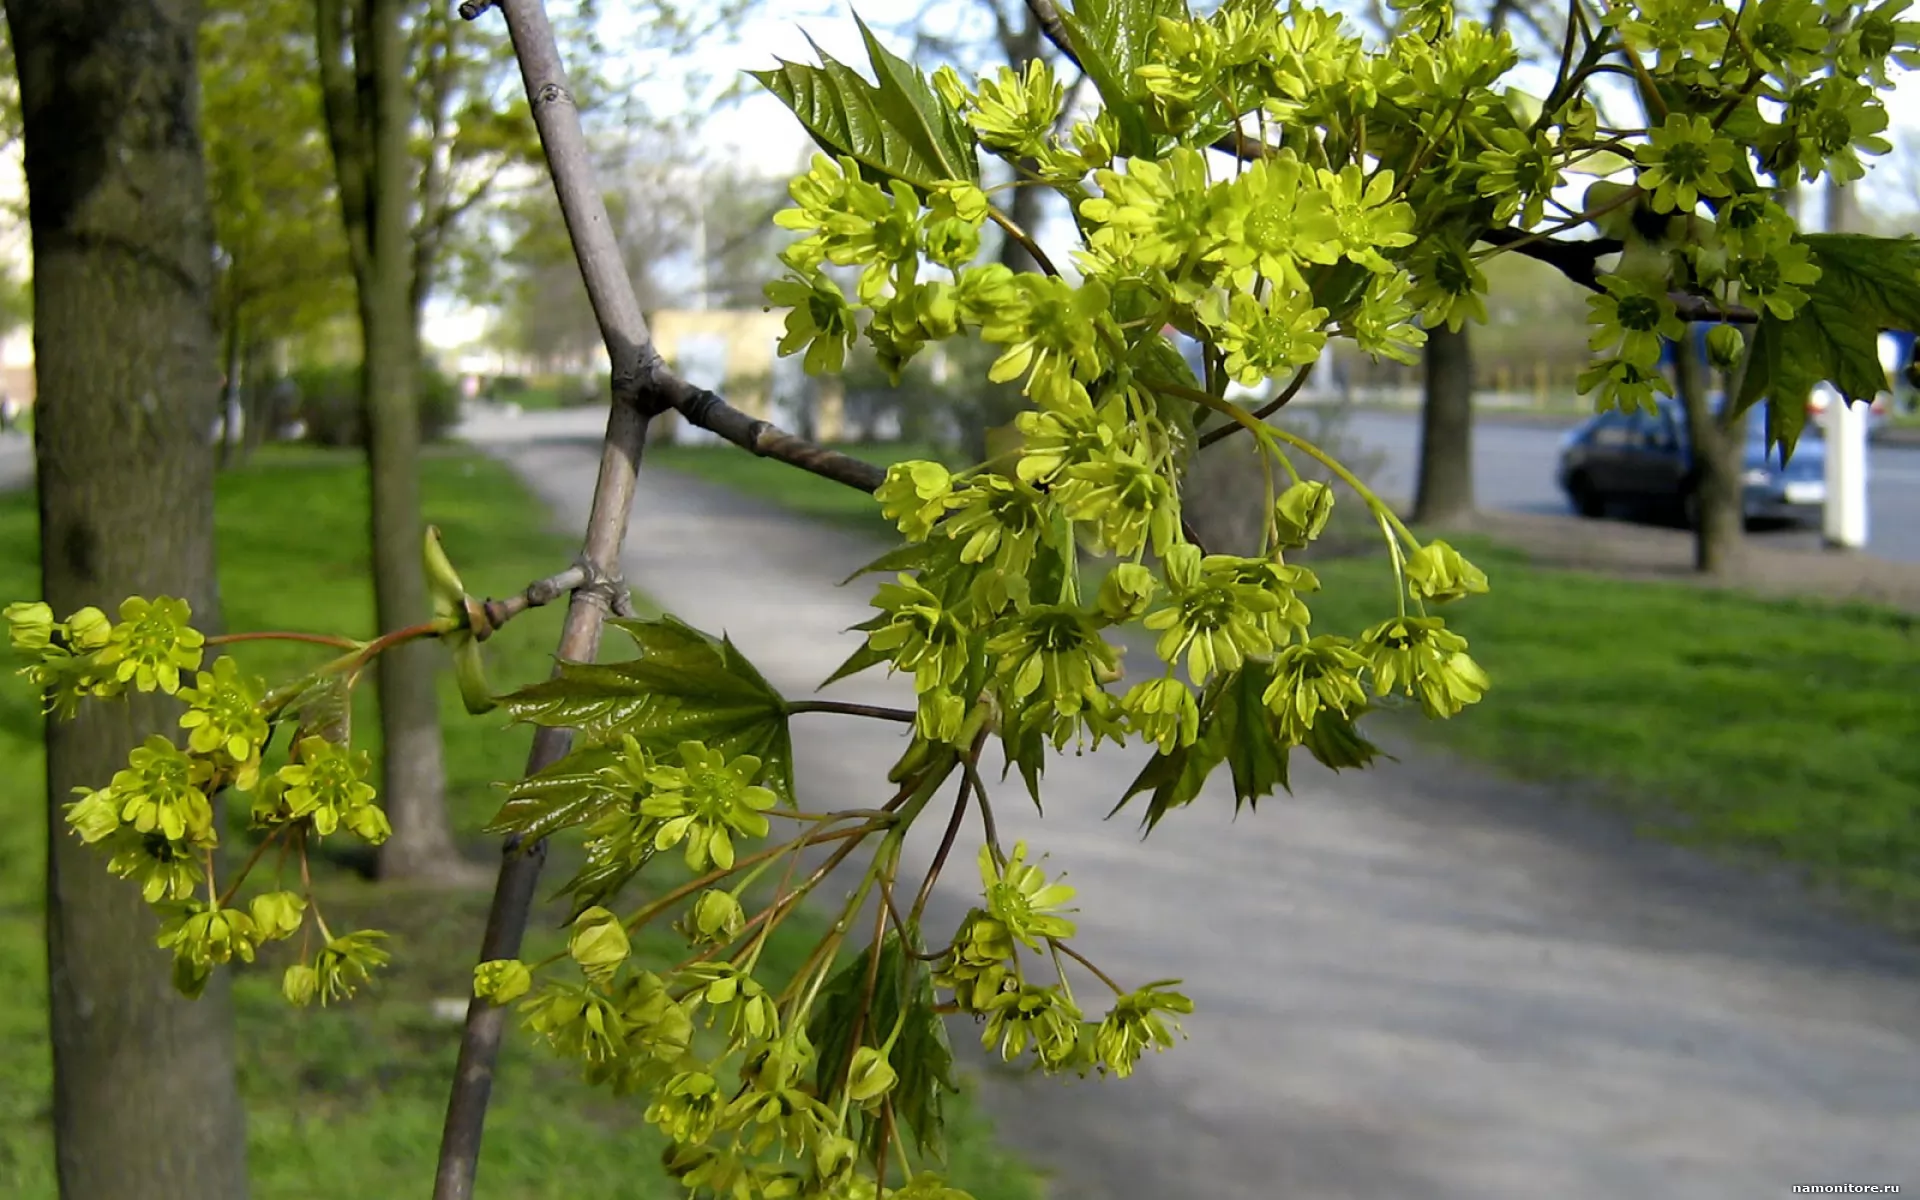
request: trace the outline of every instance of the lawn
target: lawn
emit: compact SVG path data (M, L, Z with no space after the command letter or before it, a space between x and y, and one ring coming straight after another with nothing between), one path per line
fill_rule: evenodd
M1754 852L1805 867L1881 919L1920 930L1920 637L1913 617L1876 608L1775 600L1681 585L1618 580L1530 565L1523 555L1478 541L1460 544L1490 575L1494 592L1444 610L1496 685L1481 704L1453 722L1409 721L1419 734L1530 778L1594 784L1664 837ZM808 513L889 533L869 497L776 463L720 447L681 450L658 461ZM1392 584L1384 559L1315 561L1325 588L1311 603L1318 631L1355 633L1395 610ZM919 447L872 447L864 455L882 462L918 454Z
M434 1014L433 1000L465 998L487 906L485 894L416 892L374 886L339 870L322 878L323 897L336 920L391 931L396 961L375 990L345 1007L295 1012L278 999L277 972L270 963L240 971L236 989L237 1029L256 1200L424 1196L428 1191L460 1027ZM221 479L218 509L222 590L228 628L370 633L364 470L351 455L278 448ZM28 690L10 678L0 683L0 947L0 968L10 982L0 990L0 1194L11 1200L52 1200L41 907L45 850L39 722ZM640 1120L640 1103L591 1091L517 1028L508 1041L489 1119L478 1193L486 1200L650 1200L685 1195L657 1169L662 1140ZM467 453L435 452L422 463L425 504L471 591L499 596L568 564L577 544L545 532L540 508L500 465ZM495 717L467 718L448 677L442 685L450 802L471 854L491 860L494 844L476 832L498 803L493 782L520 773L530 736ZM1040 1194L1035 1175L997 1150L983 1121L961 1105L954 1133L952 1177L982 1200L1027 1200ZM561 614L558 606L524 616L488 642L490 675L495 687L546 675ZM30 495L0 496L0 596L37 595L34 506ZM795 965L821 924L810 915L789 921L768 951L772 970ZM251 647L248 665L264 674L293 665L300 651ZM562 945L554 911L537 920L528 953L544 954ZM641 945L642 955L681 957L671 942L657 939ZM366 696L355 719L364 744L375 728Z

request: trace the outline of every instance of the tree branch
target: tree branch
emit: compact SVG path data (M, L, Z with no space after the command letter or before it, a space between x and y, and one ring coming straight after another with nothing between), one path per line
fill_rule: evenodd
M315 0L316 44L324 118L329 146L334 162L350 264L356 279L364 279L371 263L364 127L359 98L347 57L348 24L345 0Z
M1550 265L1571 281L1593 291L1602 291L1597 263L1600 258L1623 251L1624 243L1618 239L1600 238L1571 241L1558 241L1511 228L1485 230L1477 240L1496 246L1511 246L1514 252ZM1708 297L1675 290L1667 294L1681 319L1690 322L1756 323L1760 317L1756 311L1741 305L1720 305Z
M454 58L454 39L460 35L460 28L448 19L444 9L435 4L416 30L415 53L428 55L428 60L420 69L422 94L419 103L429 129L421 168L416 223L412 231L410 300L417 312L424 303L431 283L441 238L454 217L447 204L448 170L442 159L443 150L450 154L447 110L452 93L451 80Z
M654 354L645 386L648 398L678 411L685 420L761 457L773 458L860 491L872 493L885 481L887 469L851 455L825 448L734 408L716 393L696 387L674 375L664 362Z
M1027 7L1046 39L1056 47L1067 60L1073 63L1075 67L1085 70L1071 46L1066 27L1058 9L1051 0L1027 0Z
M653 355L648 328L620 261L542 0L504 0L502 6L564 213L580 257L586 286L613 364L614 393L583 550L584 566L604 577L616 577L651 412L641 404L642 365ZM470 1003L444 1127L433 1196L437 1200L471 1200L485 1119L507 1010L475 997ZM546 852L543 840L527 844L508 838L481 948L481 961L518 957ZM606 615L605 602L585 589L574 592L556 653L561 660L593 661ZM536 732L526 772L533 775L563 757L571 746L571 731L544 727Z
M1510 228L1497 228L1484 231L1478 240L1497 247L1512 246L1514 252L1553 266L1569 279L1591 289L1599 290L1596 265L1599 258L1622 251L1625 243L1615 238L1598 238L1566 242L1540 238L1526 230Z

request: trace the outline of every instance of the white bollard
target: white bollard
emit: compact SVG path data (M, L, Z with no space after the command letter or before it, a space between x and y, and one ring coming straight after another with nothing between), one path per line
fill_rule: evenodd
M1867 432L1869 401L1845 403L1835 390L1821 385L1828 399L1824 416L1826 492L1823 521L1824 540L1828 546L1852 549L1864 548L1868 542L1867 453Z

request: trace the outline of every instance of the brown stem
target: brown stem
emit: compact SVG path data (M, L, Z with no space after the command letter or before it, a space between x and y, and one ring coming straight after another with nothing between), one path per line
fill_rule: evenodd
M295 632L273 631L259 631L216 635L205 638L205 645L213 646L255 641L272 640L289 641L321 645L348 650L357 650L363 644L347 637Z
M282 837L288 827L281 826L259 842L235 874L228 887L220 896L217 902L217 907L226 907L232 899L253 868L260 860L267 848Z
M909 921L917 923L922 914L937 880L955 843L967 809L972 776L963 776L963 780L955 799L953 810L933 860L911 908Z
M772 847L737 861L732 867L716 869L674 889L642 908L623 924L628 933L633 933L673 904L745 868L794 849L796 841L802 846L844 839L857 839L848 846L859 844L856 840L876 831L878 826L871 822L863 826L829 832L811 831L801 838ZM829 861L837 864L842 855Z
M975 766L971 761L965 761L962 765L971 784L981 815L984 834L992 853L1003 862L1005 857L998 838L996 824L987 792Z
M911 711L882 706L822 700L794 702L788 705L789 715L812 713L830 713L863 717L910 724L916 720L916 714Z
M1274 399L1253 412L1252 416L1257 420L1264 420L1291 401L1305 384L1315 365L1310 363L1300 369L1282 392ZM1229 436L1242 427L1238 422L1231 422L1200 436L1196 448L1204 449Z
M530 584L520 592L502 600L488 599L478 607L485 628L475 627L475 639L484 640L510 620L532 608L546 605L589 582L590 574L585 567L576 564L563 571Z
M989 208L989 215L1003 230L1007 236L1019 244L1047 275L1057 277L1060 273L1044 252L1027 232L997 208Z
M869 953L869 967L861 1002L856 1014L849 1045L847 1061L840 1071L841 1088L849 1087L853 1062L857 1055L876 994L880 961L890 904L885 898L876 898L876 910L873 939ZM884 891L889 874L897 863L898 846L890 841L880 852L883 859L891 846L894 854L894 862L878 862L874 864Z
M382 635L366 645L355 659L349 671L356 673L381 653L403 643L425 637L437 636L441 631L435 622L429 621L401 628Z
M1115 994L1124 996L1126 992L1110 977L1090 960L1065 941L1049 938L1049 943L1052 947L1074 959L1109 987Z

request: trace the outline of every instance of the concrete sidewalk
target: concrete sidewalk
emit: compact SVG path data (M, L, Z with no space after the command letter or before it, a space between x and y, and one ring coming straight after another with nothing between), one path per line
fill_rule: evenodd
M1185 1043L1146 1062L1132 1081L1051 1081L986 1070L985 1103L1007 1141L1056 1173L1055 1200L1449 1200L1787 1197L1794 1183L1902 1183L1920 1189L1920 952L1815 910L1796 889L1635 839L1618 818L1425 751L1398 747L1400 762L1337 777L1297 758L1295 792L1234 821L1231 797L1217 786L1142 843L1133 815L1102 820L1146 758L1139 750L1060 758L1048 769L1048 816L1038 818L1016 781L995 791L1004 838L1027 837L1079 891L1080 946L1125 983L1180 976L1198 1005ZM780 688L804 696L855 646L872 582L833 586L878 547L687 478L643 471L627 562L629 582L680 617L732 640ZM884 772L903 744L898 729L840 717L796 717L795 740L806 804L865 804L885 794ZM553 508L559 528L581 529L595 472L592 446L519 437L493 446ZM949 930L975 899L970 827L929 911L930 935ZM847 699L910 704L906 682L863 675L826 693ZM960 1023L955 1042L978 1044L973 1027ZM917 840L922 864L938 829Z

